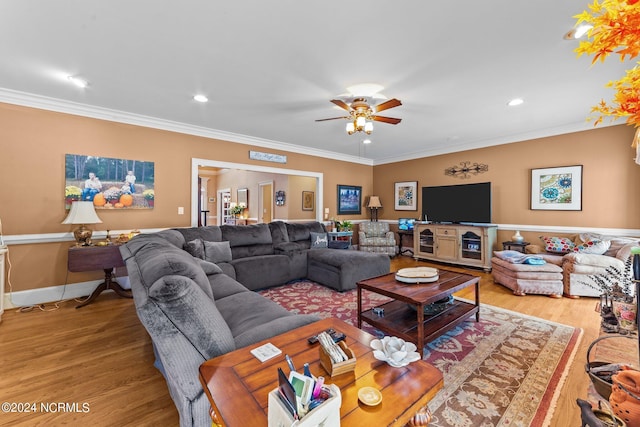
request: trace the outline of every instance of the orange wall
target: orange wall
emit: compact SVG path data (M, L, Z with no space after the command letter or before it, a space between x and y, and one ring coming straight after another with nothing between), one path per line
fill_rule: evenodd
M98 213L103 223L95 226L96 230L125 230L190 226L191 158L198 158L324 173L324 206L329 207L333 216L336 211L337 184L362 185L364 194L371 194L373 183L373 169L369 166L240 144L142 127L0 103L0 142L2 149L0 160L0 214L4 235L67 233L73 228L61 223L67 215L64 206L64 154L85 154L105 157L136 159L155 162L155 208L151 210L121 211L100 210ZM14 291L64 284L66 275L66 251L70 243L58 243L10 245L10 254L12 265L11 278ZM249 150L287 154L288 161L285 165L249 160ZM69 284L85 280L85 275L70 273L68 279ZM185 208L185 215L177 215L179 205ZM364 210L362 214L349 219L366 219Z
M324 206L330 208L330 217L336 216L336 188L338 184L362 185L364 202L370 194L379 194L384 206L379 216L382 220L409 216L407 211L394 211L393 206L394 182L417 180L419 186L491 181L494 189L494 223L552 225L582 227L640 228L640 199L637 188L640 181L640 167L632 162L633 150L629 147L634 130L624 125L595 130L372 167L368 166L171 132L0 103L0 142L2 149L0 160L0 213L4 235L67 233L72 227L60 224L65 217L64 200L64 154L82 154L154 161L156 201L154 210L128 211L98 211L103 223L96 226L97 230L125 230L190 226L191 158L198 158L324 173ZM70 273L66 278L66 251L71 242L10 245L13 291L72 283L100 277L98 273L91 275ZM529 207L530 168L583 164L583 211L577 212L531 211ZM489 164L489 172L467 180L444 176L444 168L468 161ZM284 165L248 160L248 150L285 153L289 161ZM362 209L362 215L340 219L368 219L368 209ZM185 207L185 215L177 215L177 206Z
M640 229L640 166L633 162L634 151L630 146L634 132L633 128L623 125L514 143L383 165L374 166L374 192L380 195L384 207L379 214L386 219L421 215L421 186L450 185L491 181L492 185L493 211L493 223L507 224L548 225L580 227L623 228ZM546 211L530 209L530 193L531 169L583 164L583 178L582 211ZM394 182L418 180L418 211L394 211ZM459 166L462 161L467 161L487 164L490 170L468 179L446 176L443 171L448 167Z

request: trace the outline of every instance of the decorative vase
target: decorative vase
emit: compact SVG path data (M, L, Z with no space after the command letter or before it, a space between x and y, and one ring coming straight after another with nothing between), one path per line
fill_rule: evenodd
M629 303L618 301L613 301L612 305L613 307L613 311L618 321L619 327L624 330L633 331L637 329L636 320L636 315L637 309L635 303Z
M633 370L623 370L612 376L612 390L609 401L615 415L619 417L630 427L640 427L640 372Z
M519 231L516 231L516 232L511 238L512 241L515 242L520 243L524 241L524 237L521 235Z

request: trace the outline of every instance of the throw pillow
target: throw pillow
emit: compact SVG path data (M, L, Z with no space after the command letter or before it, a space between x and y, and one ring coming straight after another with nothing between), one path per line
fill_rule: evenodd
M545 249L547 252L565 254L571 252L575 246L575 243L568 238L562 237L551 237L541 236L540 239L545 243Z
M203 269L203 270L207 276L208 275L219 274L223 272L221 268L217 265L211 262L201 259L197 259L199 264Z
M203 259L205 258L205 255L203 241L202 239L195 239L184 244L183 249L196 258Z
M311 249L326 248L328 247L328 238L326 233L324 233L310 232L311 244Z
M601 255L605 253L609 249L611 242L607 240L591 240L575 246L572 250L574 252L589 254L596 254Z
M208 241L204 241L204 260L214 263L229 262L232 260L232 254L229 241L213 242Z

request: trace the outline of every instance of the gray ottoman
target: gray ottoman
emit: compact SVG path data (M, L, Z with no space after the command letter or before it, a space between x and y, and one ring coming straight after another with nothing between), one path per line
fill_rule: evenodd
M390 259L388 255L349 250L327 249L311 249L308 253L308 265L307 278L337 290L341 292L355 288L358 281L390 273Z
M557 265L550 263L542 265L514 264L496 257L492 257L491 261L493 278L496 284L500 284L512 290L514 295L522 296L528 293L533 294L541 294L556 298L562 297L563 291L563 273L562 268Z

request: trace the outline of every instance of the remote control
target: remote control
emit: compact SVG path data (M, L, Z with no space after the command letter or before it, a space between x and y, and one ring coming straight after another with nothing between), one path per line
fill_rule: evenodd
M345 339L346 335L340 332L338 332L331 328L330 328L325 331L325 332L329 334L335 343L336 343ZM317 343L318 339L316 334L313 336L308 338L308 340L309 344L313 344Z

